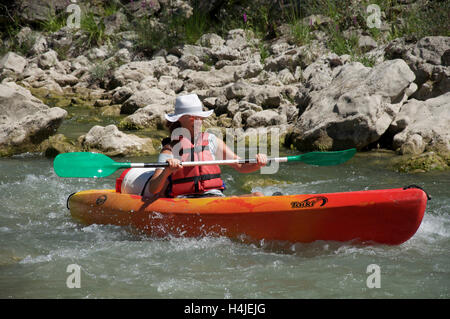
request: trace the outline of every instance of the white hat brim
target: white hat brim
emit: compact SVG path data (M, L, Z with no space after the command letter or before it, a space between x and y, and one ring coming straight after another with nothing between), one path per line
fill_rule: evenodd
M175 122L179 120L182 116L187 115L196 116L205 118L210 116L213 112L213 110L207 110L209 111L196 112L192 112L177 114L165 114L165 117L167 121L171 122Z

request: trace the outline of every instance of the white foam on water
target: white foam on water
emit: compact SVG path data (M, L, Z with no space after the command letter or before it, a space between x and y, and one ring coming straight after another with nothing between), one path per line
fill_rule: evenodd
M426 215L423 220L421 226L419 227L418 234L420 236L422 236L429 240L433 241L445 239L450 237L450 219L446 216L442 216Z
M66 207L67 195L80 190L114 188L114 177L102 179L63 179L54 175L50 162L30 160L24 155L26 162L22 171L15 174L10 168L0 183L0 235L10 251L6 256L15 255L18 259L9 266L2 278L19 278L16 286L13 280L7 281L11 286L7 293L14 297L106 298L110 297L187 298L287 298L434 297L449 298L448 282L449 274L448 249L450 229L448 196L434 196L417 233L407 242L399 246L369 245L320 241L308 244L274 243L265 241L255 244L246 244L219 237L186 238L172 237L157 239L131 233L127 227L100 225L83 226L73 221ZM354 167L346 167L337 172L330 168L326 170L313 168L311 173L305 169L293 173L286 167L285 176L296 180L293 184L282 185L281 192L286 194L315 193L381 188L386 184L401 184L410 177L394 174L391 181L380 181L376 175L370 177L361 175ZM66 268L71 262L82 266L82 292L65 288ZM365 287L367 265L373 263L380 264L382 273L382 288L376 292ZM229 192L239 192L239 187L234 185L241 175L227 172L223 175L230 187ZM280 190L274 187L261 188L265 194ZM21 171L13 165L6 162L8 167Z
M76 247L72 247L68 248L61 248L50 251L47 255L39 255L31 256L33 255L28 255L19 262L21 264L32 264L53 262L59 259L66 259L71 260L84 258L94 252L91 248L83 249Z

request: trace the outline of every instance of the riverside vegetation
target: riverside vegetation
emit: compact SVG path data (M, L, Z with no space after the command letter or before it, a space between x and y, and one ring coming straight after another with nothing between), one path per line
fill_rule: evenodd
M46 1L16 0L10 5L0 5L1 37L0 44L0 156L10 156L26 152L40 152L51 157L70 151L97 151L112 156L139 156L159 153L160 139L168 134L164 127L164 113L172 111L175 98L178 94L197 93L207 109L214 109L214 116L205 122L206 127L216 127L225 135L227 129L232 131L236 140L256 138L270 128L276 128L281 134L279 144L294 151L337 150L354 147L363 152L383 149L395 155L390 163L394 169L405 172L419 172L448 169L450 163L450 28L448 16L450 1L404 0L306 0L302 1L238 0L189 1L185 0L97 1L76 1L52 0ZM79 26L68 27L74 13L67 8L75 5L79 10ZM68 136L68 127L77 128L78 136Z

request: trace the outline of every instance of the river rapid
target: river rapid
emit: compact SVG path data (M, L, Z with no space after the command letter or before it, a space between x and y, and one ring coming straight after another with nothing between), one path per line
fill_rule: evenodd
M125 228L102 225L85 226L73 221L66 206L67 197L73 192L88 189L113 188L118 172L108 178L96 179L60 178L55 175L52 167L53 161L38 154L28 154L0 159L0 298L254 298L450 298L450 172L434 172L414 174L397 173L387 168L390 155L369 152L358 154L346 164L329 167L318 167L297 163L281 164L277 174L265 176L256 173L241 175L229 168L223 168L223 176L228 186L227 194L245 193L241 186L247 181L270 177L280 182L273 185L252 188L269 195L276 191L286 194L335 192L372 189L395 188L413 184L423 187L431 196L422 224L416 234L407 242L399 246L371 245L319 241L308 244L274 243L261 241L257 244L245 244L224 238L174 238L156 239L134 233ZM68 266L74 264L80 267L79 288L69 288L72 272L68 272ZM380 275L379 288L368 288L372 271L368 265L378 265ZM132 161L156 161L156 157L126 159Z

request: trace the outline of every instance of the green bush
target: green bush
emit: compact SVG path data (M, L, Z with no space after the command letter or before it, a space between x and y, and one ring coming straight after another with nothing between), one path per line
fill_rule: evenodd
M103 61L94 65L89 71L90 75L89 82L91 84L98 84L100 87L105 88L109 80L113 74L115 69L119 66L116 62L103 62Z
M270 53L266 46L261 42L259 42L258 47L259 45L259 50L261 59L261 63L263 63L263 65L265 61L270 55Z
M96 22L95 15L91 12L83 15L80 22L80 26L81 30L85 32L88 37L86 45L89 47L96 45L101 45L106 38L105 31L105 27L100 18L98 22Z
M11 50L22 55L26 57L30 55L30 52L38 37L38 33L34 31L33 31L27 35L26 36L20 44L16 42L14 42L12 47Z
M390 40L399 37L413 37L417 39L427 36L450 36L450 21L449 17L450 7L450 1L445 1L428 2L425 6L412 6L410 10L392 10L391 17L392 24L390 34Z
M150 54L160 49L168 49L177 45L186 43L189 44L195 44L200 37L211 30L211 24L207 14L198 10L194 10L192 15L188 18L183 17L175 14L170 14L166 12L162 13L159 18L163 25L159 25L147 16L142 17L135 22L135 29L138 38L137 43L137 49Z
M312 38L311 31L310 27L300 21L298 21L293 24L291 24L291 34L293 39L296 44L301 45L305 45L310 43Z
M194 44L203 34L207 33L211 25L207 14L199 10L194 10L192 16L187 19L183 19L175 20L176 23L181 23L181 28L180 32L188 44Z
M344 36L343 32L339 29L338 25L331 25L328 30L328 34L330 35L329 40L327 44L331 51L332 51L338 55L345 55L343 54L355 55L358 48L358 39L356 35L352 34L348 37Z
M67 18L64 12L61 13L57 15L49 14L47 20L40 23L40 26L41 30L52 33L57 31L59 30L67 24L66 18Z

